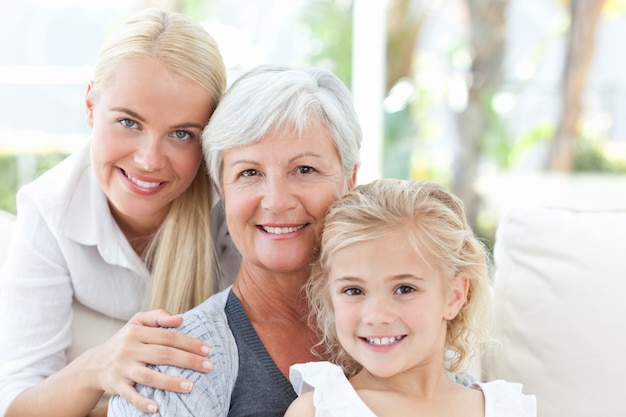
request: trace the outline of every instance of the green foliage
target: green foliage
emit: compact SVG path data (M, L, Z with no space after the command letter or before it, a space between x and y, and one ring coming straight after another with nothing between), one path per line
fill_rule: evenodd
M609 159L603 146L599 143L592 141L587 138L579 138L577 145L576 155L575 153L573 172L590 172L613 173L626 173L626 160L622 159Z
M11 155L2 155L0 158L0 210L9 211L7 212L16 213L15 200L15 194L17 190L17 165L16 158Z
M311 36L310 42L313 46L303 64L322 66L334 72L347 86L351 86L352 58L352 1L323 0L307 1L301 11L300 18L301 24Z
M22 184L20 185L18 156L14 155L0 155L0 210L16 213L16 194L19 188ZM34 179L57 164L65 158L68 154L58 153L40 154L34 155L35 159L35 172L29 173L30 179Z
M214 14L213 11L213 1L209 0L180 0L179 3L180 11L185 14L199 21L206 19Z

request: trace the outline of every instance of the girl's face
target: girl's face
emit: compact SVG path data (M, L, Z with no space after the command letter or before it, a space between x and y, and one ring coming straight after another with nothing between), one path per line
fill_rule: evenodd
M437 264L428 259L428 265L399 232L391 237L355 243L338 251L332 256L329 283L338 339L345 350L373 376L385 378L430 364L443 367L447 322L457 314L465 299L464 278L455 278L451 289L448 282L450 278L437 269L432 268Z
M112 213L122 228L144 229L149 232L159 225L167 214L173 200L183 193L193 181L202 159L200 135L214 107L213 100L210 93L199 85L187 79L169 72L165 66L156 59L126 59L116 65L114 74L106 85L95 93L89 85L86 99L87 119L92 131L92 145L91 156L93 168L97 179L108 200Z
M354 185L355 175L348 178L344 175L341 162L333 140L324 126L313 125L305 129L300 138L289 129L282 129L271 132L257 143L225 151L223 161L223 198L227 223L232 239L242 255L242 264L247 268L258 268L280 273L299 273L307 269L314 249L318 244L325 214L330 204Z

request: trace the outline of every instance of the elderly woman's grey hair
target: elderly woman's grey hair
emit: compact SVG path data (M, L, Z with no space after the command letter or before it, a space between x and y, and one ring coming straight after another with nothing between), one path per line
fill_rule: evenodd
M230 149L249 145L259 141L272 131L285 128L292 129L299 135L307 126L318 125L326 127L336 146L345 175L349 176L360 163L359 153L362 139L361 129L349 90L335 75L328 71L313 67L300 69L286 66L262 65L248 72L235 81L223 96L202 135L203 147L209 173L221 194L222 184L223 152Z

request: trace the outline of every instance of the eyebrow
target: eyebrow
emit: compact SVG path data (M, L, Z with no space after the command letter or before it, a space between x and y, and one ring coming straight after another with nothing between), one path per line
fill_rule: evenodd
M299 159L299 158L306 157L312 157L316 158L323 159L323 156L317 153L311 152L305 152L300 154L299 154L289 159L290 163ZM232 162L229 166L234 166L238 164L257 164L258 162L254 160L247 159L243 158L245 159L239 159Z
M127 108L123 107L114 107L110 109L113 111L122 112L127 114L136 119L143 122L145 120L142 116L135 112Z
M124 107L114 107L110 110L125 113L141 122L145 122L145 118L140 115L134 111ZM204 130L204 125L193 123L185 123L171 127L175 129L188 128L197 128L201 130Z
M404 274L396 275L389 277L385 277L384 279L392 282L399 281L403 281L408 279L420 281L426 281L426 278L408 273ZM342 276L335 279L334 282L363 282L367 280L359 277L349 276Z

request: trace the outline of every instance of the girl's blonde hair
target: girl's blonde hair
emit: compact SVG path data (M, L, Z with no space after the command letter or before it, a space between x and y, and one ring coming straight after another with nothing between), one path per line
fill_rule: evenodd
M327 278L335 253L341 249L359 242L389 237L403 239L418 253L438 264L431 266L450 273L446 275L452 278L463 272L469 279L469 288L466 301L456 317L448 322L445 348L453 356L444 358L446 369L451 372L463 370L469 358L478 353L488 339L487 324L490 298L489 289L489 266L487 253L483 244L473 236L467 222L462 203L458 198L433 182L390 179L380 179L367 184L358 186L331 205L326 218L321 240L320 256L313 266L312 274L306 288L308 298L311 305L311 319L315 321L322 339L316 347L322 349L321 354L330 356L350 376L354 375L362 368L340 345L337 338L334 315Z
M207 174L206 165L203 160L194 180L188 189L175 199L166 218L154 236L144 255L148 266L152 273L152 280L146 299L146 308L163 308L172 313L180 313L194 307L216 291L214 250L210 228L211 186ZM132 58L149 58L159 60L171 71L198 84L198 88L204 88L213 99L215 108L226 87L226 70L217 43L201 25L185 15L151 8L132 17L116 30L101 50L96 61L91 93L96 101L99 92L115 77L115 69L121 61Z

